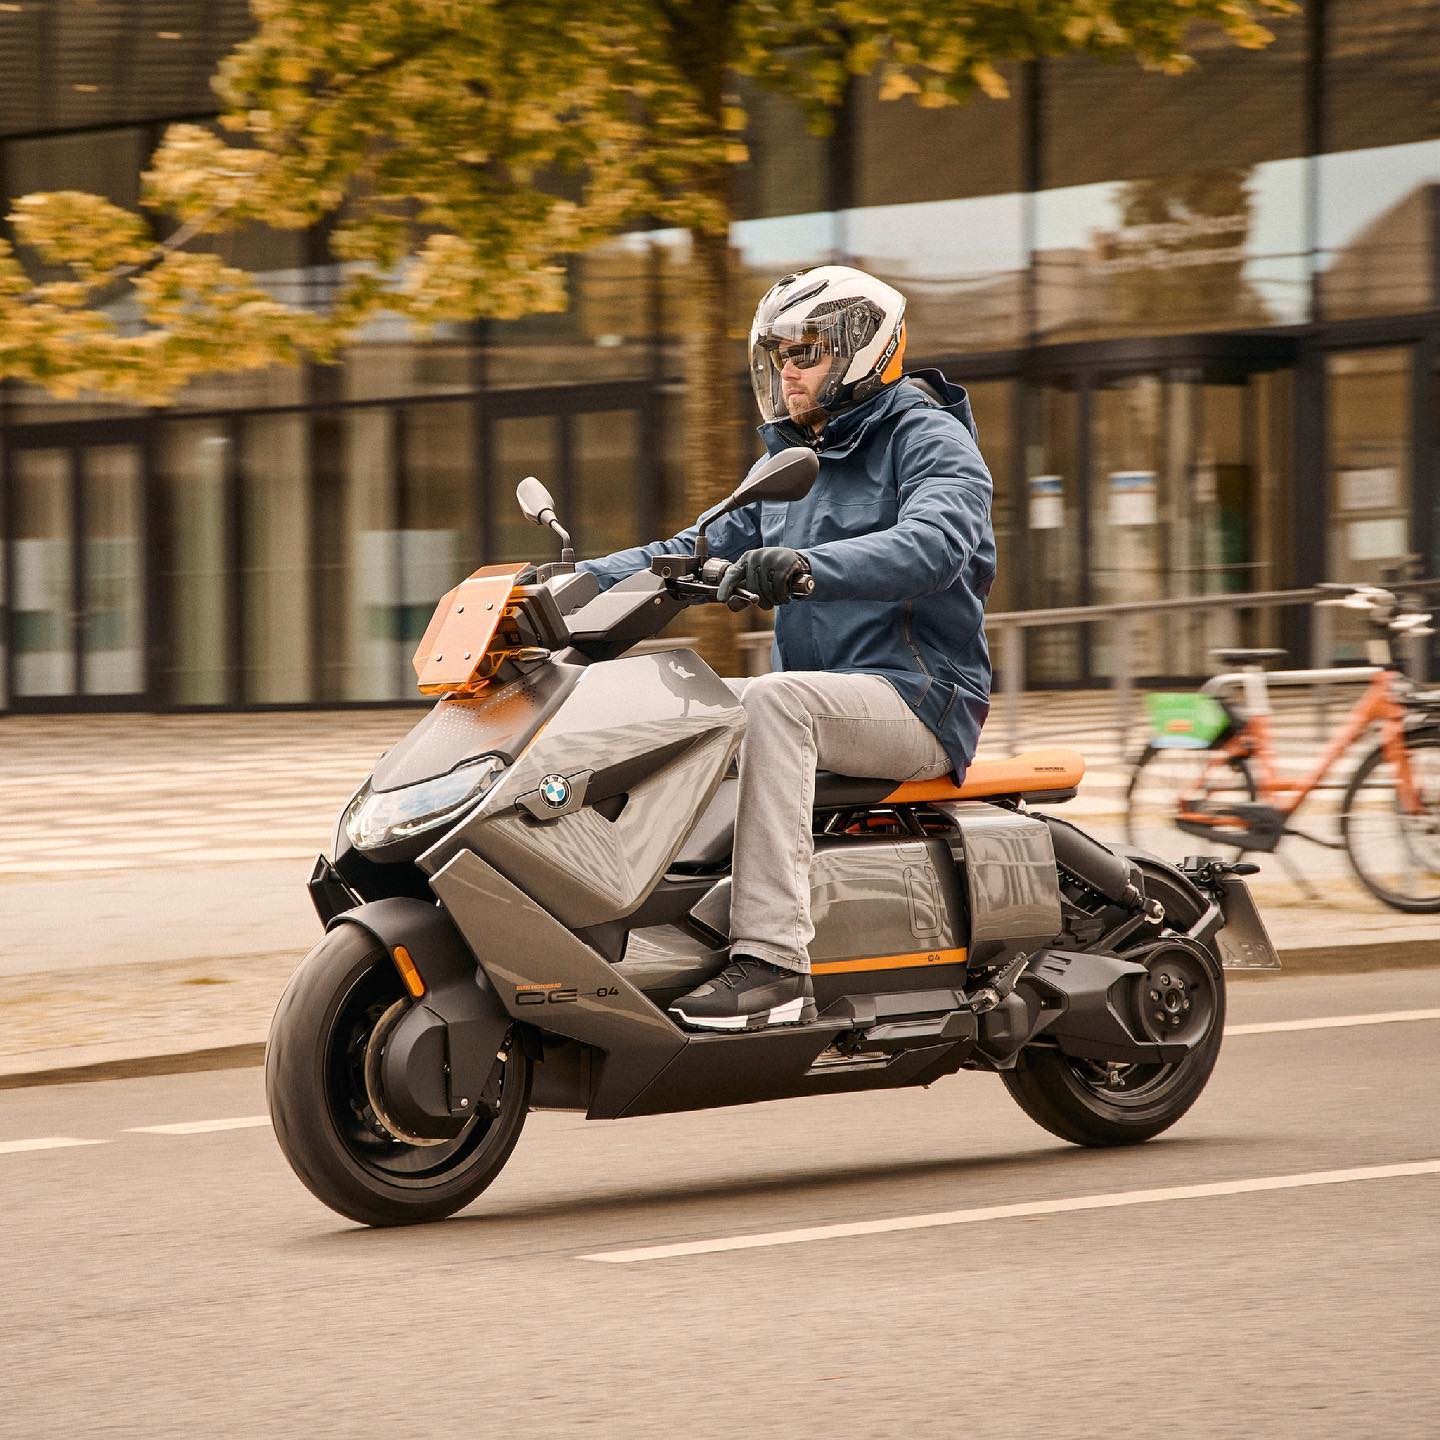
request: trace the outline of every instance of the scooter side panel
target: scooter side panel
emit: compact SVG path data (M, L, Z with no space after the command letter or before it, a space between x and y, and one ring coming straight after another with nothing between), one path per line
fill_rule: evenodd
M822 841L818 840L811 868L811 909L815 932L810 951L817 1001L822 1009L840 995L965 985L967 929L965 909L949 845L943 840L893 839ZM693 918L722 937L729 934L730 878L724 876L691 911Z
M959 834L955 846L964 871L970 909L972 945L1010 946L1048 943L1059 934L1063 924L1056 859L1049 827L1041 820L992 805L962 802L939 807L954 823Z
M471 849L512 878L564 923L577 929L629 916L654 888L723 777L743 734L744 713L733 693L692 651L680 650L619 660L590 670L522 756L465 824L422 857L422 865L433 872L461 849ZM559 775L580 799L550 815L532 802L543 781ZM623 794L627 799L618 814L605 815L595 805Z
M630 915L654 889L683 838L694 797L706 795L723 773L735 749L729 736L722 732L709 734L641 780L627 783L625 808L613 821L590 804L558 817L539 820L523 810L497 819L484 829L477 848L502 871L518 878L561 919L573 927L589 927Z
M623 975L478 855L462 851L432 877L432 885L479 962L502 1005L516 1019L583 1042L605 1052L591 1102L591 1117L613 1117L685 1047L687 1037Z
M816 936L810 947L812 964L847 961L859 957L907 956L920 952L943 952L950 963L963 963L965 932L954 868L946 843L935 839L818 844L811 869L811 912Z
M677 1028L616 967L608 964L478 856L464 852L435 876L433 884L509 1013L548 1032L580 1040L601 1053L587 1112L592 1119L749 1103L791 1096L926 1083L956 1068L970 1047L952 1040L897 1053L878 1063L816 1065L848 1021L837 1021L737 1035L688 1035Z

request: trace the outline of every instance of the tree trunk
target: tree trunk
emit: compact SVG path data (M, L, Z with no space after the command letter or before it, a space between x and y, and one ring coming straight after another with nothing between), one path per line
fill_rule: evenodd
M739 479L736 361L740 352L730 336L732 284L729 229L731 176L728 164L718 163L695 177L698 194L713 201L724 221L713 228L692 230L686 301L681 308L685 440L681 500L687 523L734 488ZM692 81L708 133L718 141L724 140L724 111L732 21L731 0L694 0L672 46L684 74ZM745 621L719 606L702 606L690 611L685 629L699 637L701 653L722 675L742 674L736 637Z

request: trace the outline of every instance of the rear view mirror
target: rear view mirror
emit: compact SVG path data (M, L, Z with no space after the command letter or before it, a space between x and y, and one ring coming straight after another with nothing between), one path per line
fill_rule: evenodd
M818 474L819 460L815 452L808 447L796 446L783 450L761 463L733 493L730 499L736 502L736 508L759 500L788 501L799 500L808 494Z
M543 518L547 510L553 518L555 514L555 504L546 487L534 475L523 479L516 488L516 498L527 520L536 525L545 525L549 522Z
M523 478L516 489L516 498L526 518L538 526L547 527L554 531L561 541L561 564L573 567L574 555L569 534L559 523L556 515L554 502L547 488L534 475Z
M751 473L724 501L710 510L700 521L696 544L696 557L702 561L708 556L708 542L705 532L709 525L721 516L758 501L766 500L790 502L804 498L811 489L819 471L819 460L815 451L803 446L794 446L784 450L762 462Z

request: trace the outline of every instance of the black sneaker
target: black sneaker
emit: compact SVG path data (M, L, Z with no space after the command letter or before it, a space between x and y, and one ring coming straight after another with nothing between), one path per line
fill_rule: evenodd
M814 1021L817 1015L810 974L786 970L750 956L736 956L718 976L671 1004L669 1012L687 1026L704 1029L750 1031L777 1025L795 1025Z

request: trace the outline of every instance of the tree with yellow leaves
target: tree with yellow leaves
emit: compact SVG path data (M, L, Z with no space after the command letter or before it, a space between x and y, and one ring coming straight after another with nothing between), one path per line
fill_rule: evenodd
M687 501L693 511L734 482L727 459L733 428L726 340L731 170L747 160L737 77L786 94L821 128L856 76L878 74L882 98L934 107L1007 93L998 66L1030 57L1078 52L1175 71L1188 67L1183 41L1192 22L1215 23L1242 47L1267 43L1262 15L1295 9L1289 0L853 0L281 0L251 0L258 28L223 64L215 84L224 104L221 134L197 125L172 125L144 178L142 206L175 227L158 239L156 223L93 195L70 192L21 198L10 217L19 244L61 278L35 279L0 240L0 373L73 394L82 388L160 404L198 374L332 358L368 317L383 309L425 324L564 309L564 258L628 227L665 224L692 232ZM191 244L250 223L301 230L329 220L328 241L342 277L321 307L285 305L247 272Z

